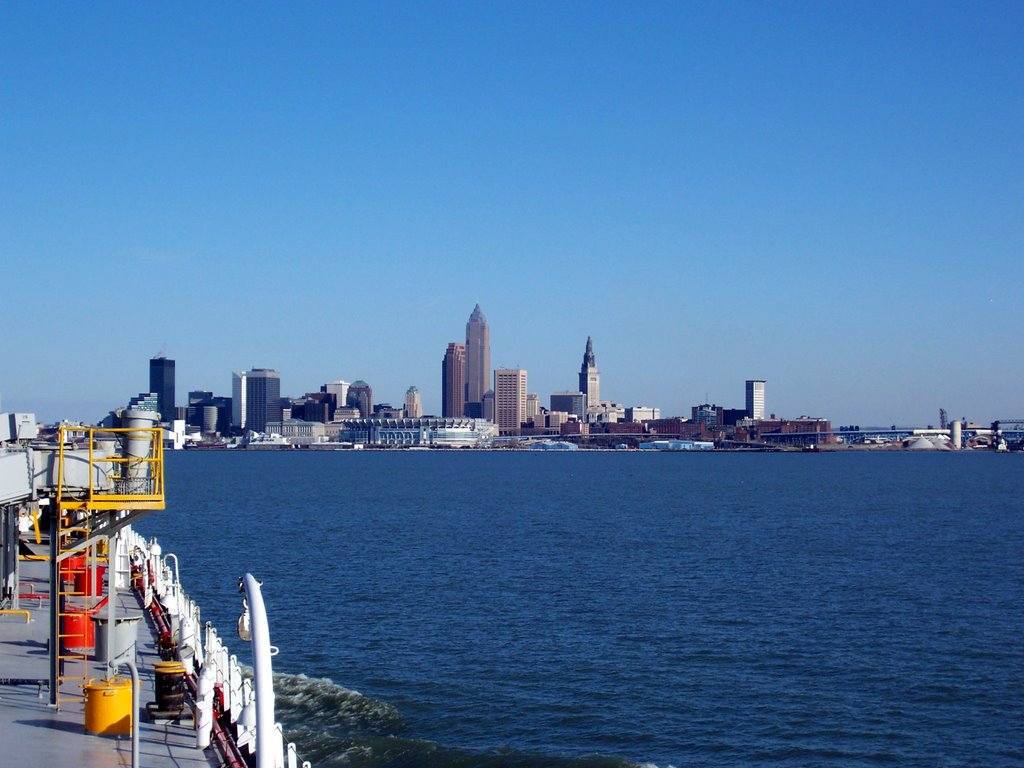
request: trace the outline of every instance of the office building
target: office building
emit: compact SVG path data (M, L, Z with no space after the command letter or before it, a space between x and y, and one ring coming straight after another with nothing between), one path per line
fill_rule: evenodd
M494 400L495 420L502 435L512 435L519 434L521 426L526 420L527 394L527 371L522 369L496 369L494 373Z
M596 366L591 337L588 336L585 352L579 376L579 391L586 395L586 405L588 409L600 405L600 375Z
M464 415L466 386L466 345L451 341L448 345L442 364L442 418L460 418Z
M756 420L763 420L765 416L765 380L747 380L745 385L746 393L746 411L747 417Z
M539 395L532 393L528 393L526 404L526 416L525 421L530 422L541 413Z
M404 414L405 418L420 418L422 415L422 405L420 395L416 386L411 386L407 391L405 397Z
M363 419L373 417L373 400L372 389L369 384L362 380L358 380L350 385L347 395L347 405L358 408Z
M586 417L586 395L582 392L570 392L555 392L550 395L550 411L557 411L575 415L580 421L584 421Z
M660 409L655 407L637 406L625 408L625 416L624 421L631 423L637 423L661 418Z
M489 325L478 303L472 313L466 327L465 357L466 361L464 405L465 415L474 418L479 418L482 414L483 395L487 391L490 377L490 358Z
M341 380L331 381L321 387L321 391L333 395L335 406L341 405L345 405L347 401L348 390L350 386L349 382Z
M246 384L247 372L232 372L232 409L231 424L234 429L240 431L244 431L246 427Z
M171 423L176 418L175 401L175 361L161 356L150 359L149 364L149 391L157 394L157 406L161 421Z
M264 432L268 422L282 422L282 410L280 394L280 376L276 370L265 368L255 368L243 374L245 383L245 429L258 432Z

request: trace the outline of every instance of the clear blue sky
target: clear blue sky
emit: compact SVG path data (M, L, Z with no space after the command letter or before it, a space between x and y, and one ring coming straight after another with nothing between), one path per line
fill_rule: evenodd
M476 301L490 320L493 366L527 368L531 393L574 388L587 336L592 335L605 398L682 415L704 400L740 408L745 378L767 379L767 409L784 416L821 415L839 424L936 423L939 408L977 421L1024 416L1024 53L1024 3L855 2L716 3L7 3L0 6L0 243L6 315L0 340L2 409L93 420L148 386L148 358L162 349L177 361L179 405L190 388L229 394L231 370L277 367L285 394L299 395L335 378L370 381L378 401L400 402L408 385L420 388L428 412L440 411L440 364L447 342L460 339Z

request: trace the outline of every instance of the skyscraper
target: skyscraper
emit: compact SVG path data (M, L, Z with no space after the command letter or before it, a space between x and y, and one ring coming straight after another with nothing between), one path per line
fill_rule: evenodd
M442 362L442 418L455 418L463 416L465 412L466 370L466 346L456 342L450 342Z
M499 428L500 434L519 434L521 424L526 421L527 381L527 371L522 369L497 369L494 373L494 396L495 420Z
M247 372L232 372L232 405L231 424L233 428L240 430L246 429L246 396Z
M149 365L149 391L157 394L157 407L160 414L160 420L164 422L173 422L176 417L175 402L175 361L161 356L150 359Z
M269 422L281 422L282 412L280 394L280 376L275 369L255 368L244 373L245 391L245 429L264 433Z
M482 417L482 407L483 395L488 389L490 373L489 325L477 303L466 326L466 342L465 347L466 363L464 405L465 415L473 417Z
M586 395L582 392L557 392L550 395L550 410L553 411L563 412L576 415L581 422L586 420Z
M746 396L746 413L747 417L757 420L763 420L765 413L765 380L747 380L745 384Z
M410 386L405 395L404 416L407 418L418 418L422 417L422 407L420 395L416 386Z
M600 406L600 375L596 366L591 337L588 336L585 352L579 376L579 391L586 395L586 407L590 408Z
M357 407L360 412L361 418L371 418L373 415L373 397L371 385L362 380L357 380L348 387L347 400L347 405Z

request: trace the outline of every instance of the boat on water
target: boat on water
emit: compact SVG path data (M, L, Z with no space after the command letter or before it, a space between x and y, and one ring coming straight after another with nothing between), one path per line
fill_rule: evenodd
M200 609L181 587L178 558L132 530L137 519L164 508L163 435L152 411L120 410L110 426L62 425L49 436L40 434L32 414L0 414L0 739L6 765L152 766L297 767L303 765L295 745L284 741L281 725L275 723L270 640L259 582L249 573L239 579L241 614L238 627L240 639L252 643L253 673L247 675L213 626L202 623Z

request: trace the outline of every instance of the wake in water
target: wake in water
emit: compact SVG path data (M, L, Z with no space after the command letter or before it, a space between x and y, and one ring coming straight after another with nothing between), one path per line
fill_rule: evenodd
M621 759L599 756L572 758L530 754L511 750L481 753L446 747L434 742L403 737L398 734L406 728L401 714L395 707L338 685L326 678L311 678L304 675L274 674L276 717L283 726L285 739L296 744L303 758L315 766L347 766L357 768L658 768L654 766L637 766Z

